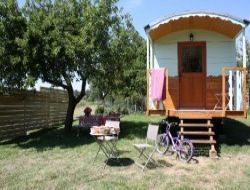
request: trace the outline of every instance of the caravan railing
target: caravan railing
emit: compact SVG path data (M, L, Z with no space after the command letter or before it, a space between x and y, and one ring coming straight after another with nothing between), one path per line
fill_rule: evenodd
M246 87L246 72L247 74L246 68L238 67L224 67L222 70L222 110L227 111L246 111L246 100L247 96Z

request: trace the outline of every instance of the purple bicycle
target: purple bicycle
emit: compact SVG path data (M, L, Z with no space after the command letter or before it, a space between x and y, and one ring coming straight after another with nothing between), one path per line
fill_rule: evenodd
M186 139L181 140L180 135L179 133L177 137L174 137L172 136L170 131L171 127L176 126L176 123L172 122L172 124L165 120L162 121L166 124L166 132L158 135L156 143L157 143L157 151L161 154L165 154L168 150L170 146L170 139L171 141L173 154L175 152L179 158L180 159L185 161L188 162L190 161L193 155L194 149L192 142L188 139L184 138Z

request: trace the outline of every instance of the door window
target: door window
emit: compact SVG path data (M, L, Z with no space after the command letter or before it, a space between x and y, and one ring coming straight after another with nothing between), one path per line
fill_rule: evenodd
M197 72L201 72L203 71L202 66L202 47L200 46L186 46L182 48L181 61L182 59L182 72L186 73Z

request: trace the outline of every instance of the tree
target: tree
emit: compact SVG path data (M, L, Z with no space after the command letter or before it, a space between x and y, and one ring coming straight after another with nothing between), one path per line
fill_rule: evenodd
M68 91L68 105L67 114L65 122L65 127L66 131L70 131L72 127L73 117L74 110L77 104L85 94L86 80L97 77L97 73L106 70L108 66L111 68L119 67L119 61L113 63L113 60L121 60L126 59L128 53L120 54L118 58L115 53L111 52L114 42L122 46L120 37L123 33L127 33L127 24L125 15L121 15L116 5L116 0L98 0L94 1L90 0L28 0L24 8L24 13L27 23L27 30L22 41L20 43L24 51L25 59L24 63L29 67L31 75L36 79L41 78L42 80L63 88ZM82 81L82 86L79 94L75 96L72 82L75 77Z
M118 32L118 34L114 35L110 44L109 54L105 56L104 61L106 61L101 64L102 68L96 73L96 77L91 80L91 91L96 94L104 103L106 96L111 95L118 95L123 98L132 97L141 97L145 95L146 91L146 79L145 75L146 59L146 45L145 41L138 33L134 28L131 22L129 15L126 15L126 32ZM110 63L113 62L112 66Z
M121 89L118 93L123 96L126 97L130 97L133 99L139 98L140 97L144 97L146 94L146 43L144 39L137 33L134 33L134 44L135 44L130 52L134 52L134 59L132 60L132 64L127 65L127 69L124 70L124 77L123 81L125 81Z
M237 64L238 66L242 66L243 64L243 57L242 42L243 44L242 39L240 39L237 47ZM247 63L247 67L249 67L250 65L250 43L248 39L246 39L246 49Z
M19 40L23 38L24 33L26 29L26 24L25 20L22 15L15 0L5 0L0 2L0 69L1 67L0 74L0 90L6 89L11 86L13 88L24 88L29 82L33 80L26 80L30 78L29 77L27 71L27 67L23 63L24 56L21 48L19 45Z
M237 47L237 65L242 67L243 63L242 43L242 39L240 39L240 41ZM248 39L246 41L246 51L247 61L246 66L248 70L250 70L250 43ZM247 82L249 90L250 88L250 82L249 71L248 73L248 80Z

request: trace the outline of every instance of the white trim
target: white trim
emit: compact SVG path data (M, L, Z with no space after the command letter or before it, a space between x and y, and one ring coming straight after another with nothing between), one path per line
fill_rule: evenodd
M149 69L150 60L148 59L150 59L150 55L149 50L150 52L149 47L149 37L147 37L147 69Z
M160 25L165 24L166 24L171 21L177 20L181 18L186 18L194 16L202 17L206 17L209 16L211 18L220 18L222 20L229 21L233 23L233 24L240 25L243 27L245 27L245 24L235 19L231 18L227 16L224 16L211 13L191 13L187 14L184 14L171 17L167 18L164 19L151 25L150 23L150 30L153 30L159 27Z
M245 31L245 27L242 32L242 49L243 63L243 67L246 68L246 42Z
M153 43L150 39L150 68L154 68L154 52Z

